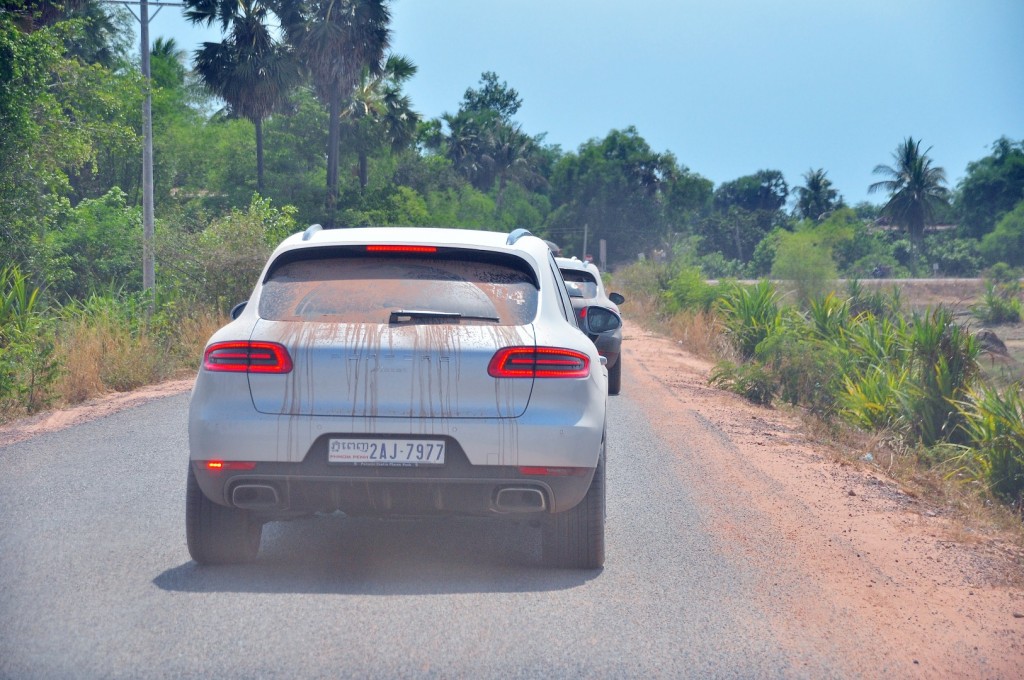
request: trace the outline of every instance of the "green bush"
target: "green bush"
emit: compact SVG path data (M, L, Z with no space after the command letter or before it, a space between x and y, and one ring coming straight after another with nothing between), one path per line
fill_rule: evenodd
M751 402L762 405L770 405L778 390L775 378L769 370L758 362L743 363L738 365L727 361L718 364L712 372L709 379L709 385L723 388L745 397Z
M986 281L986 291L980 303L972 307L972 312L978 319L987 324L1020 323L1022 316L1022 305L1020 297L1020 285L1018 279L1009 283L998 285L991 281Z
M1024 501L1024 400L1022 396L1022 386L1018 384L1001 393L996 389L984 387L978 391L972 391L957 406L962 418L962 426L971 449L971 456L980 477L986 479L993 491L1018 504Z
M717 288L707 283L699 267L684 267L668 282L668 290L663 293L667 310L671 313L676 313L680 311L709 311L719 295Z
M55 379L57 369L53 357L53 326L38 305L39 289L32 286L16 265L0 269L0 417L13 410L35 411L49 403L48 389Z
M64 257L72 276L53 282L47 292L50 296L62 301L68 298L80 299L113 287L140 290L142 282L142 222L141 209L127 205L127 196L115 186L105 195L96 199L87 199L71 210L65 223L51 237L55 251Z
M976 277L985 263L979 249L979 242L972 238L957 238L953 232L941 232L927 236L924 240L922 256L931 273L935 271L934 266L938 265L938 271L940 275L950 277Z
M980 252L987 262L992 263L1004 262L1011 266L1017 267L1024 266L1024 199L1016 205L1014 209L1002 217L996 225L995 229L983 237L980 246Z
M723 291L715 306L722 319L726 332L735 348L746 361L754 357L757 346L769 335L779 329L782 322L777 293L773 285L766 280L752 286L733 284Z
M1019 283L1021 278L1024 277L1024 270L1018 268L1012 267L1004 262L998 262L984 271L984 276L997 284Z
M858 279L852 279L847 282L848 305L850 316L856 316L868 312L875 316L891 318L899 316L902 310L902 295L899 287L893 286L889 293L877 290L868 292Z
M819 234L816 229L793 233L782 232L771 271L773 279L791 282L794 286L800 302L806 302L825 291L827 284L837 278L836 268L832 255L832 250L824 234Z
M793 329L770 335L758 346L757 355L771 370L776 380L780 397L792 405L804 406L812 413L827 419L836 411L836 396L839 390L842 373L841 366L844 362L844 355L840 346L831 341L808 335L809 328Z
M261 269L275 246L298 228L294 219L295 210L290 206L275 208L270 200L254 195L247 210L234 210L226 216L215 220L198 234L185 233L181 230L162 241L158 280L169 282L176 295L227 312L234 304L248 299Z
M891 429L899 430L905 422L902 405L909 373L906 369L893 369L880 366L872 366L865 371L848 373L842 377L843 388L837 399L842 413L849 421L862 428L869 430Z
M910 325L910 337L912 344L911 369L912 382L908 386L905 405L913 431L926 447L941 441L959 443L965 435L961 429L963 418L954 405L964 400L980 374L980 368L977 361L980 349L974 337L967 328L954 323L952 312L941 307L920 315L915 314Z

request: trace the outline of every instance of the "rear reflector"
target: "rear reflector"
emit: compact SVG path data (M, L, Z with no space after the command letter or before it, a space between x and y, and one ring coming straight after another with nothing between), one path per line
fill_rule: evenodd
M242 461L228 461L210 460L205 463L206 469L211 471L230 470L241 470L245 471L255 469L257 463Z
M366 245L366 252L383 253L436 253L438 249L434 246L398 245Z
M571 349L548 347L511 347L499 350L492 358L488 367L488 375L497 378L582 378L589 376L589 356Z
M285 347L276 343L244 341L219 342L208 347L204 355L203 368L209 371L220 372L239 372L280 374L289 373L293 366L289 355Z
M571 467L534 467L520 466L519 471L522 475L537 476L556 476L560 477L567 476L581 476L591 471L593 468Z

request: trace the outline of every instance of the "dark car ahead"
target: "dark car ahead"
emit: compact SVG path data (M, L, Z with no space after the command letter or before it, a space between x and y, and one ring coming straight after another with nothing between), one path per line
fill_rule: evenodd
M622 323L618 305L626 300L620 293L606 294L600 273L595 265L573 258L557 257L556 261L567 287L579 326L593 341L600 355L607 359L609 394L619 394L621 387L621 357Z

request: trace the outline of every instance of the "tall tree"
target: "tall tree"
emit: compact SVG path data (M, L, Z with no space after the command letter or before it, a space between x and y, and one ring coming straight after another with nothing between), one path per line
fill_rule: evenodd
M374 149L385 144L395 153L410 145L415 138L420 116L412 108L411 98L402 94L402 85L417 72L417 67L409 58L393 54L388 56L383 69L379 75L372 75L369 68L365 68L353 95L343 110L342 115L346 129L354 139L359 161L358 171L361 190L368 185L368 155Z
M881 212L907 231L915 248L919 249L926 224L930 221L936 208L948 202L949 192L945 186L946 178L944 169L933 165L933 161L928 155L931 147L922 152L920 148L921 141L908 136L892 154L894 162L892 166L881 164L874 168L873 173L888 177L869 186L869 194L881 190L890 195Z
M498 185L497 193L495 201L496 209L500 211L502 207L505 193L509 180L517 177L529 182L538 180L539 176L535 170L534 155L535 141L524 132L518 124L504 124L495 127L491 132L489 138L490 155Z
M309 71L318 97L328 108L327 180L326 221L329 227L334 225L338 194L341 118L345 102L350 98L365 70L372 77L381 77L385 66L385 54L390 44L390 13L387 0L280 0L279 13L287 41L293 46L297 57Z
M979 160L968 164L966 175L958 187L956 206L962 232L966 235L981 238L991 231L1003 215L1012 210L1024 197L1024 140L1014 141L1003 136L993 144L991 154Z
M828 178L825 169L810 169L803 175L804 185L795 187L797 198L795 210L798 217L819 222L825 218L832 212L843 205L842 199Z
M581 145L577 153L567 154L556 162L551 178L553 210L549 222L552 238L566 248L581 251L585 236L589 251L602 239L607 239L608 259L612 262L622 262L635 259L638 253L663 245L668 235L669 224L664 211L662 189L671 183L680 171L672 153L655 153L632 125L624 130L613 130L603 140L593 139Z
M257 159L257 188L261 194L264 189L264 156L263 121L285 102L289 89L298 84L298 67L287 46L276 40L271 22L272 10L264 0L239 0L232 2L217 0L185 0L188 9L185 14L194 23L210 25L217 21L226 37L221 42L205 42L195 53L195 69L206 86L227 103L231 114L250 120L255 127Z
M151 77L153 81L153 86L159 88L180 88L185 85L187 70L184 64L186 56L186 52L180 48L174 38L168 38L158 37L151 48Z
M517 91L509 86L504 80L499 83L497 74L490 71L482 73L480 80L480 89L467 88L459 111L478 112L489 111L498 115L502 122L509 123L522 105L522 100Z
M112 68L125 65L133 45L132 18L128 10L122 7L105 7L100 0L0 0L0 12L13 18L23 32L30 32L62 22L73 20L79 24L76 30L64 33L65 56L77 58L86 63Z
M716 189L713 196L713 213L697 224L696 233L703 238L700 247L701 254L720 252L724 255L736 253L734 259L745 263L754 255L754 248L772 229L786 225L787 219L783 210L789 195L788 186L781 171L775 170L761 170L756 173L725 182Z

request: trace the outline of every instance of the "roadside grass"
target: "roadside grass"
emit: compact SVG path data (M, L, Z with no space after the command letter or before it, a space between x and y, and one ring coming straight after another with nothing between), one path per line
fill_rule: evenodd
M195 372L205 341L225 321L216 311L200 308L176 308L172 305L158 306L153 313L148 312L146 300L141 296L111 296L92 296L83 302L71 303L63 308L57 334L55 356L59 367L58 378L53 387L57 404L74 404L107 392L122 392Z
M963 534L1009 529L1018 547L1024 547L1024 415L1020 380L1007 376L996 385L986 382L985 358L963 322L963 311L955 315L943 306L919 305L912 286L889 294L854 283L845 291L815 298L806 308L798 308L771 294L764 283L750 288L721 283L712 310L671 308L673 272L665 265L659 273L651 263L640 263L615 273L615 284L627 297L625 316L679 341L688 351L719 363L712 376L713 383L761 403L772 400L799 415L808 434L832 450L838 463L874 470L894 480L903 492L958 523ZM693 319L701 316L699 342L691 344ZM978 299L956 299L958 311ZM924 288L930 302L938 296L933 285Z
M8 371L13 384L15 377L26 383L31 378L31 387L14 384L0 404L0 423L48 408L73 405L110 392L124 392L173 378L191 375L197 370L204 345L211 334L226 321L222 314L203 305L184 304L180 301L157 301L150 312L150 301L145 295L111 292L49 308L42 317L46 320L32 349L39 355L38 347L45 341L46 374ZM4 355L12 353L9 346Z

